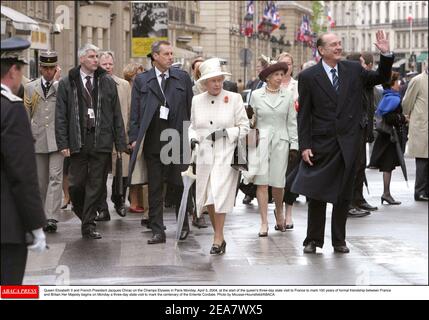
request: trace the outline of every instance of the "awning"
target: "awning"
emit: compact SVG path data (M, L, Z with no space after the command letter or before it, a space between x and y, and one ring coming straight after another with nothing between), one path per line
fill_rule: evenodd
M11 8L1 5L1 14L7 17L12 20L12 23L15 29L20 30L24 30L37 31L39 30L39 26L38 22L23 14Z
M394 68L400 68L402 64L404 64L408 61L406 60L408 59L404 58L402 59L401 59L395 62L392 66Z
M428 60L428 52L422 52L416 59L417 62L423 62Z

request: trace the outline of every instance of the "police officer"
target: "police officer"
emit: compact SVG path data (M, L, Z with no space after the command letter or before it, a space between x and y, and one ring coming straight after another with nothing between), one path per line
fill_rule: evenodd
M10 38L1 42L1 190L1 285L18 285L22 283L27 257L27 249L39 252L46 250L46 239L42 229L46 221L39 190L33 139L27 115L21 98L16 96L22 82L23 67L26 63L22 51L31 45L28 41L18 38Z
M53 51L40 52L39 64L41 77L25 85L24 94L24 103L30 118L33 137L35 142L36 162L41 196L47 218L47 223L44 228L45 232L54 233L57 229L57 224L56 215L60 212L62 195L62 182L64 157L58 150L55 135L55 118L56 94L60 72L57 53Z

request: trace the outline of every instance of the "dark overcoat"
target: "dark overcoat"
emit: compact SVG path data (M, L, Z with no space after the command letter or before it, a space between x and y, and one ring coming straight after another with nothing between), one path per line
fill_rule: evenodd
M292 185L291 191L321 201L333 203L351 198L355 161L359 147L359 138L365 125L362 115L363 109L363 95L364 87L371 86L386 82L390 78L391 68L394 58L381 55L378 71L366 71L358 62L348 61L342 61L338 62L339 90L337 94L323 67L322 62L301 72L298 81L299 101L298 124L298 137L300 150L311 149L313 153L313 167L302 161L296 178Z
M131 111L129 126L129 139L130 143L136 142L136 146L133 151L130 162L129 169L129 182L132 183L132 176L136 163L137 156L141 150L145 135L154 115L159 107L164 104L164 98L158 82L154 68L149 70L138 75L135 79L132 90ZM175 68L170 68L165 93L165 98L169 109L168 122L168 128L177 130L180 136L180 142L181 158L182 158L184 148L183 141L183 133L187 134L187 127L189 127L192 100L193 96L191 79L185 71ZM181 171L186 170L186 166L182 164L168 166L170 171L167 173L168 182L178 185L182 185ZM141 160L144 161L144 156Z
M46 219L39 190L35 156L34 142L26 110L21 99L9 93L2 90L1 99L1 244L25 244L25 233L45 226Z

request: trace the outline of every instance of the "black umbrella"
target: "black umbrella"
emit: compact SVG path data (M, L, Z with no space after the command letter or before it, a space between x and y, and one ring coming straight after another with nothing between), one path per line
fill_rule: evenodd
M122 160L122 156L120 152L117 153L115 172L115 188L116 194L120 196L124 196L123 191L123 183Z
M402 172L408 188L408 179L406 166L404 158L404 154L403 154L400 142L400 140L396 129L393 125L392 135L393 141L395 144L397 154L400 164Z

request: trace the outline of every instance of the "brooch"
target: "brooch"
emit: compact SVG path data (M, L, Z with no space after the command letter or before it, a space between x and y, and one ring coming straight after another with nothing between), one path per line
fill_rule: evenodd
M229 102L229 98L230 97L226 96L224 98L224 103L228 103Z

